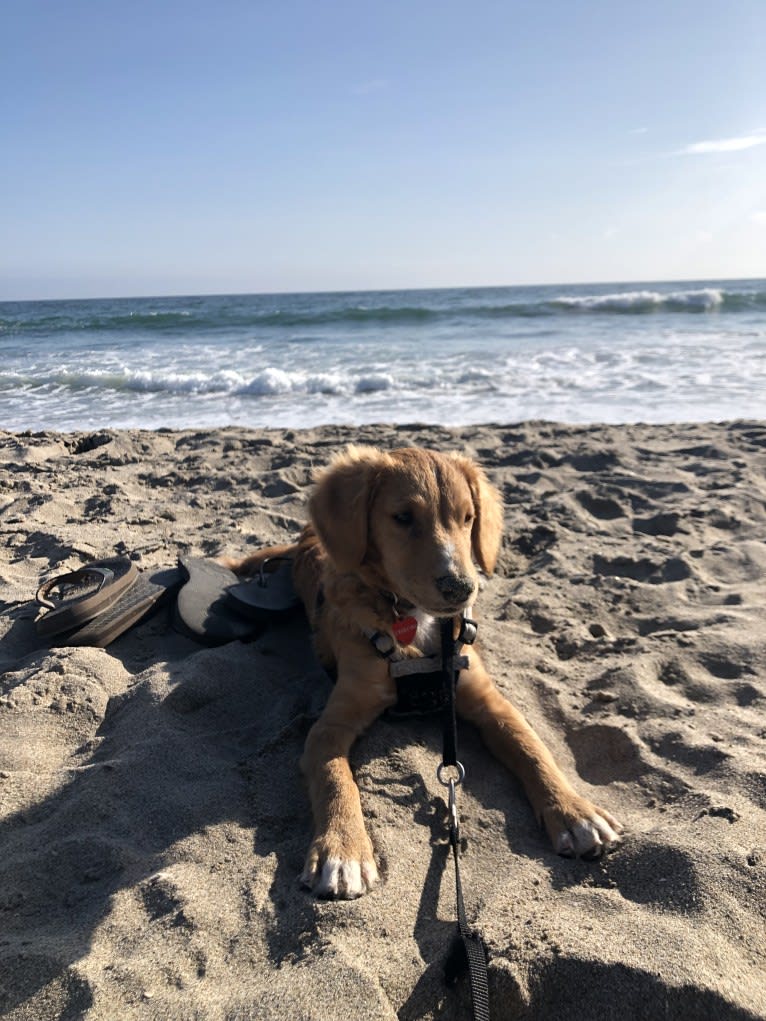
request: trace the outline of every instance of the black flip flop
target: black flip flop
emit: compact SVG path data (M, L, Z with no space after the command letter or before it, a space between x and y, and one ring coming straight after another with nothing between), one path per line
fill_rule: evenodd
M288 614L300 606L300 600L294 589L292 578L292 559L287 557L275 557L264 560L256 577L232 586L227 589L227 597L239 613L257 622L265 624L276 615L281 616Z
M86 623L98 614L112 606L118 598L135 584L139 573L134 563L127 557L122 556L94 561L75 571L53 577L41 584L36 593L36 602L49 610L36 623L36 629L39 636L49 637L67 632Z
M237 575L219 563L208 559L192 557L179 557L179 566L186 580L178 595L174 613L173 625L177 631L205 645L215 646L236 640L247 640L253 638L261 630L255 622L239 613L227 596L227 591L239 581Z
M70 646L91 646L104 648L131 627L147 617L162 605L183 583L185 576L179 568L167 568L151 572L141 572L133 585L106 609L81 628L66 636L61 643Z

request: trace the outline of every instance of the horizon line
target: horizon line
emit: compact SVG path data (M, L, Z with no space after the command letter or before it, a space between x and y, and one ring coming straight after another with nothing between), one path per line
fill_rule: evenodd
M578 287L587 286L598 287L618 285L643 286L654 284L682 284L727 283L733 281L752 282L766 279L758 276L707 277L636 279L617 278L609 280L575 280L546 283L418 286L406 287L336 288L309 290L219 291L202 291L198 292L176 291L122 295L106 294L75 297L0 298L0 304L16 304L58 302L99 301L133 301L169 298L216 298L333 295L356 294L383 294L409 292L464 290L506 290L535 288Z

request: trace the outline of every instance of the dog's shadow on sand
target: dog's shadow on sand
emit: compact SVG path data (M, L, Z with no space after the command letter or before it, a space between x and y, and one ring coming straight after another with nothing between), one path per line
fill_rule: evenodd
M449 887L454 902L454 870L449 867L452 855L449 839L449 814L447 804L443 798L430 796L422 777L418 773L398 780L411 787L418 806L413 814L413 825L428 829L431 853L419 900L413 934L426 968L397 1014L401 1021L418 1018L443 997L447 985L453 985L467 974L461 955L461 945L458 940L456 955L457 915L454 921L437 918L437 909L443 884ZM411 799L407 797L400 799L408 805Z

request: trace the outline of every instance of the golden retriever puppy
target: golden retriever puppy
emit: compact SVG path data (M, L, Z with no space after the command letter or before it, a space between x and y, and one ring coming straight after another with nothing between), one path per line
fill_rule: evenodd
M378 874L348 756L353 742L383 711L397 703L397 689L381 647L395 658L425 656L439 649L439 618L455 617L472 605L479 589L477 567L489 576L495 567L501 537L502 515L500 497L480 469L468 458L411 447L389 451L350 447L319 476L310 504L310 520L296 545L265 549L239 562L227 562L240 574L251 574L267 556L292 556L294 582L311 622L320 659L338 675L325 709L308 734L301 765L309 786L315 831L301 881L322 897L355 898L375 886ZM457 711L477 726L488 748L520 779L537 816L559 854L596 857L618 841L622 826L609 814L575 792L536 733L491 681L475 648L465 649L469 665L460 672L456 698Z

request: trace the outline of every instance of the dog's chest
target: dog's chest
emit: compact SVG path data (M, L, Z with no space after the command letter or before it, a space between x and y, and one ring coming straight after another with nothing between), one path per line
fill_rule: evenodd
M426 657L440 652L440 621L421 609L415 609L411 615L417 620L417 630L412 644Z

